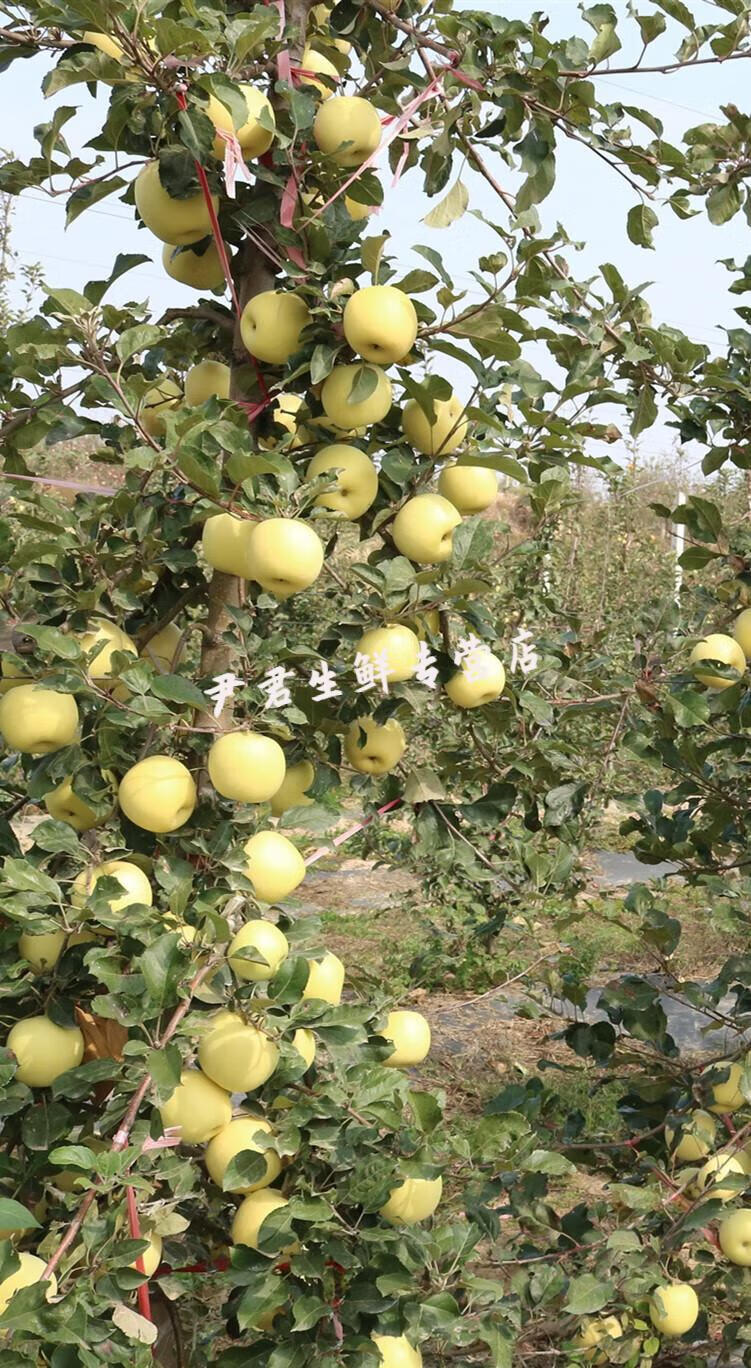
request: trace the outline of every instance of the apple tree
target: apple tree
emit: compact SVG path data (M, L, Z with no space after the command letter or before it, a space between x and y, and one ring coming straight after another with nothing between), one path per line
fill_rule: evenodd
M115 195L143 225L144 254L114 254L110 274L78 291L49 283L38 315L8 327L2 341L2 449L12 500L2 523L7 649L2 662L3 825L0 1327L3 1365L144 1364L178 1349L179 1361L295 1368L311 1363L416 1368L425 1354L505 1365L534 1352L584 1361L598 1341L622 1363L650 1362L687 1309L648 1299L667 1277L658 1237L675 1223L647 1149L634 1184L616 1159L617 1195L569 1199L607 1142L556 1126L539 1078L500 1096L469 1137L442 1123L442 1104L410 1072L430 1046L426 1022L328 952L313 918L295 915L295 891L348 812L369 823L400 805L410 824L408 857L447 903L460 884L492 924L546 882L570 888L589 785L581 780L581 736L565 717L609 708L616 742L634 689L561 620L546 565L571 465L607 463L589 447L651 426L661 403L694 391L704 349L657 324L613 264L579 282L564 228L544 229L538 209L555 183L557 144L574 137L634 188L626 232L647 247L655 215L642 199L659 191L679 217L703 200L717 220L720 184L737 183L743 168L669 146L654 115L606 98L596 80L622 44L614 9L596 4L566 42L547 38L545 22L413 1L196 5L14 4L0 33L3 66L41 58L45 94L98 94L102 128L86 147L74 146L69 103L36 130L39 155L0 167L4 193L68 185L68 221ZM384 191L381 171L418 182L435 202L427 227L448 226L466 213L480 179L494 196L494 247L475 268L480 302L467 301L437 247L416 243L420 266L405 271L376 225ZM671 67L749 55L736 7L701 27L673 0L632 21L641 48L685 30ZM496 567L492 506L499 471L527 491L534 534ZM153 257L200 298L154 319L146 302L111 302ZM93 437L114 486L68 490L53 471L58 444ZM521 597L540 634L540 658L528 674L506 678ZM599 1066L621 1048L614 1027L575 1025L566 1043ZM641 1041L660 1016L620 997L607 1007ZM646 898L637 910L654 941L672 934ZM669 1107L684 1097L675 1067ZM462 398L441 372L465 377Z

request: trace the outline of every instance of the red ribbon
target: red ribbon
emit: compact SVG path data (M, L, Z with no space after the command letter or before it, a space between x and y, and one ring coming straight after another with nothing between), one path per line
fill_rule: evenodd
M131 1238L138 1241L142 1238L134 1189L129 1184L126 1188L126 1196ZM140 1314L148 1321L153 1323L151 1312L148 1283L144 1282L137 1290L137 1296ZM145 1273L143 1255L139 1254L135 1261L136 1268L140 1273Z

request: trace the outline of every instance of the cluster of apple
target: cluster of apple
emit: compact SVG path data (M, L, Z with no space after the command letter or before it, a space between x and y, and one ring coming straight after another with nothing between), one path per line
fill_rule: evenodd
M747 663L751 658L751 609L745 609L738 616L734 624L732 637L725 633L710 633L696 644L691 652L690 663L694 666L705 660L721 663L732 668L742 677L746 671ZM736 680L712 673L696 671L696 677L698 681L713 690L723 690L731 686Z

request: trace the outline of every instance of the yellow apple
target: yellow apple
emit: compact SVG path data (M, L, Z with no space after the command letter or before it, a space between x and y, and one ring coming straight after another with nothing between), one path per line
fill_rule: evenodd
M205 1075L216 1084L230 1092L249 1092L261 1087L273 1073L278 1063L279 1052L276 1044L254 1026L245 1023L241 1017L228 1011L223 1011L216 1015L212 1029L201 1040L198 1050L198 1061Z
M394 1044L394 1051L382 1062L389 1067L408 1067L419 1064L427 1057L431 1044L431 1033L428 1021L419 1012L407 1010L396 1010L389 1013L386 1024L379 1033Z
M182 1071L179 1084L165 1103L161 1104L160 1111L163 1129L179 1129L181 1141L186 1144L203 1144L210 1140L231 1121L232 1111L231 1099L228 1092L196 1069Z
M303 760L295 765L287 767L284 780L275 794L271 797L271 811L274 816L280 816L290 808L298 806L304 806L312 804L314 800L306 795L306 791L313 783L315 776L315 769L309 760Z
M136 178L134 186L135 201L138 212L145 225L156 237L169 244L179 246L190 245L211 234L211 221L202 190L181 199L171 196L162 184L159 172L159 161L153 160L145 165ZM215 212L218 208L218 198L215 194L212 198Z
M288 1201L278 1191L267 1188L249 1194L244 1198L233 1219L231 1230L232 1239L235 1244L242 1244L259 1250L259 1240L262 1226L265 1220L272 1212L288 1205ZM297 1246L291 1243L282 1253L290 1252Z
M207 111L207 115L216 128L235 135L246 159L260 156L269 149L274 139L275 117L273 107L264 93L256 87L248 84L239 84L239 90L245 98L247 117L239 128L235 129L232 116L227 106L215 95L210 96ZM218 135L214 143L214 155L224 157L226 141ZM260 120L262 115L271 128L266 127Z
M65 944L66 934L62 930L49 933L35 934L23 933L20 937L18 943L18 950L19 956L27 961L35 973L43 973L53 968L61 956Z
M8 656L3 656L0 662L0 696L24 683L33 683L33 676L27 671L21 670Z
M259 982L272 978L277 972L289 953L288 941L283 933L274 923L261 919L256 919L244 924L237 932L230 944L227 953L229 965L235 975L241 980ZM239 950L253 948L263 958L263 962L236 955Z
M672 1151L672 1160L678 1164L696 1162L708 1156L716 1138L717 1126L713 1116L705 1110L697 1109L681 1124L680 1139L673 1150L673 1144L678 1130L667 1125L665 1133L666 1143Z
M354 199L350 196L345 194L343 198L344 202L344 206L350 218L354 221L360 221L377 212L379 208L379 205L361 203Z
M746 1208L737 1210L726 1216L720 1224L718 1234L720 1246L723 1252L734 1264L745 1267L751 1267L751 1210Z
M81 872L74 881L71 893L71 902L73 907L80 910L85 906L87 899L93 894L100 879L113 878L120 884L124 891L121 895L115 895L108 900L109 911L116 914L132 905L143 905L149 907L153 905L153 892L148 878L140 867L129 861L115 859L97 865Z
M92 808L73 791L71 779L66 779L56 788L45 795L44 802L50 816L59 821L65 822L79 832L87 832L108 818L109 814L97 815Z
M348 168L359 166L379 147L381 139L381 122L378 112L370 102L358 96L335 96L321 104L316 115L313 126L313 135L316 145L323 154L331 157L337 165Z
M300 60L300 65L306 72L315 73L329 77L331 82L338 84L342 78L337 68L331 61L309 44L307 44ZM331 86L322 81L318 81L309 75L300 75L300 84L308 86L317 90L323 99L327 99L333 94Z
M497 699L502 692L505 685L505 670L501 661L486 648L473 653L448 680L445 686L446 693L457 706L466 709L482 706Z
M692 665L706 659L718 661L732 667L742 675L746 672L746 657L740 645L731 637L717 632L705 637L694 646L689 659ZM697 673L696 678L699 682L712 689L721 690L728 688L737 681L711 673Z
M422 494L409 499L398 511L392 527L392 536L397 549L404 555L418 564L433 564L442 563L450 559L453 547L453 530L462 520L458 510L448 500L437 494Z
M309 480L325 472L337 473L335 488L317 496L314 504L340 514L349 519L356 519L363 515L376 498L378 491L378 474L375 466L368 456L356 447L342 443L336 443L325 447L317 453L308 465L306 476Z
M688 1284L677 1282L658 1286L654 1291L650 1300L649 1311L650 1319L658 1332L668 1337L680 1337L693 1327L699 1314L699 1302L694 1289Z
M741 1064L729 1061L721 1061L712 1067L711 1072L716 1078L726 1074L726 1078L712 1084L710 1089L712 1101L708 1108L710 1112L721 1115L731 1113L748 1104L745 1096L740 1090L743 1068Z
M212 238L204 251L200 253L189 247L182 248L169 243L164 244L162 255L162 264L167 274L180 283L194 289L217 291L226 289L226 282L223 268L216 245Z
M202 535L202 549L208 564L215 570L246 579L250 577L249 568L249 544L255 524L249 520L237 518L227 513L222 513L209 517L204 524Z
M320 961L309 961L309 972L305 988L302 995L302 1000L315 1000L322 1001L334 1006L340 1005L345 975L344 965L338 957L331 952L326 952Z
M190 406L200 406L212 397L228 399L230 392L230 367L223 363L210 359L206 359L191 367L185 376L185 401Z
M372 718L364 716L350 723L345 735L344 752L350 764L359 772L374 775L382 775L390 772L396 767L406 748L406 739L401 725L393 718L382 724L378 724Z
M343 313L343 328L345 337L351 348L365 360L386 366L398 361L410 351L417 337L418 319L412 300L402 290L390 285L372 285L357 290L348 300Z
M323 566L324 554L323 544L315 531L307 524L297 518L267 518L254 524L248 543L248 560L249 576L279 600L285 600L293 594L308 588L318 577Z
M747 659L751 658L751 608L747 608L741 612L735 621L733 629L733 637L741 647Z
M120 784L118 792L118 802L126 817L142 829L161 834L175 831L189 819L195 807L197 798L196 787L191 774L184 764L172 756L156 754L140 761L127 771Z
M249 353L258 360L269 364L282 365L301 347L301 333L310 321L309 310L303 299L293 292L267 290L251 297L243 311L240 324L242 340Z
M606 1339L616 1340L623 1337L623 1327L617 1317L613 1316L592 1318L586 1317L582 1323L581 1329L573 1341L574 1347L591 1351L584 1355L589 1361L597 1363L604 1363L608 1360L606 1354L597 1352L598 1346Z
M9 749L34 755L47 754L74 743L78 733L79 715L73 694L56 692L36 684L22 684L0 698L0 730Z
M174 622L169 624L150 638L140 651L141 658L150 661L160 673L171 673L180 662L185 648L185 640L184 635L179 626Z
M335 366L322 385L321 400L326 415L333 425L344 433L351 433L356 429L380 422L389 412L392 402L392 389L390 380L381 368L360 363ZM353 400L349 397L364 371L375 379L375 386L365 399Z
M378 1335L374 1332L371 1337L380 1354L381 1368L422 1368L423 1359L420 1350L412 1347L405 1336L386 1336Z
M260 803L269 800L283 782L286 768L283 750L274 739L255 732L238 730L225 733L214 742L209 752L207 763L209 776L214 787L222 796L246 803Z
M88 655L95 651L88 664L87 672L100 687L113 681L112 658L115 652L123 652L131 654L136 657L138 653L135 643L125 632L114 623L102 618L95 618L79 639L80 648Z
M739 1194L740 1190L734 1183L723 1187L723 1180L734 1175L745 1175L742 1163L736 1158L727 1154L717 1154L707 1160L697 1174L694 1189L697 1195L705 1193L708 1197L722 1201L730 1200Z
M18 1066L15 1078L31 1087L47 1087L61 1074L79 1065L83 1060L84 1040L81 1031L76 1027L65 1028L57 1025L45 1015L23 1019L13 1026L6 1041L7 1048L16 1055Z
M226 1170L232 1159L242 1152L249 1151L264 1154L266 1162L266 1171L263 1177L253 1183L234 1186L227 1190L244 1194L264 1189L274 1182L281 1172L281 1160L275 1151L258 1143L256 1137L260 1134L273 1136L274 1132L270 1124L262 1118L253 1116L243 1116L233 1120L212 1139L206 1150L206 1165L212 1179L221 1189Z
M307 1067L311 1068L316 1056L316 1041L313 1032L304 1028L300 1028L295 1031L292 1040L292 1046L302 1057Z
M288 392L282 392L276 398L269 415L271 424L283 428L287 433L292 434L292 442L288 445L288 450L294 450L313 441L313 436L305 425L299 423L297 415L305 406L305 400L302 396ZM272 449L278 444L273 431L259 442L264 449Z
M144 1273L147 1277L152 1277L162 1260L162 1251L163 1243L161 1235L153 1232L147 1235L142 1233L141 1238L149 1240L147 1247L140 1257L143 1267L138 1269L137 1259L133 1261L130 1266L140 1272Z
M439 476L438 489L440 495L448 499L462 515L469 515L479 513L494 503L498 494L498 482L496 472L491 468L465 466L454 464L444 468Z
M164 413L177 408L183 397L182 391L179 385L169 377L164 377L154 386L148 389L142 398L139 413L139 420L143 429L154 438L162 437L165 432Z
M364 633L357 644L356 651L359 655L366 656L375 663L380 661L385 662L387 679L391 682L403 682L413 677L417 669L420 656L420 646L418 637L410 628L402 624L388 624L383 627L371 629Z
M454 452L462 445L467 433L468 421L462 417L464 406L458 397L454 394L447 400L433 400L435 419L432 424L416 399L410 399L405 405L402 416L402 427L408 441L421 453L429 456L448 455Z
M427 1219L434 1213L440 1201L442 1193L442 1177L432 1180L408 1178L392 1190L387 1202L381 1209L381 1214L391 1225L412 1225Z
M15 1292L23 1288L31 1286L41 1281L46 1267L46 1261L34 1255L22 1251L17 1256L20 1266L16 1271L0 1282L0 1316L4 1313ZM57 1294L57 1282L54 1275L50 1273L45 1298L48 1302Z
M247 862L245 872L253 886L257 898L262 902L273 903L283 900L293 892L305 877L306 868L302 857L292 842L278 832L266 830L256 833L244 845Z

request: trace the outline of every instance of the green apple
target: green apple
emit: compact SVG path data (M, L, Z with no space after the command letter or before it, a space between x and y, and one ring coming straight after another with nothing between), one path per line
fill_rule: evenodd
M713 1199L723 1201L730 1200L738 1195L740 1190L736 1184L723 1185L723 1180L735 1175L744 1176L744 1167L738 1159L728 1154L716 1154L708 1159L699 1170L693 1189L697 1195L704 1194Z
M230 944L227 953L229 965L236 977L245 981L261 982L272 978L277 972L288 955L289 949L288 941L283 933L274 923L261 919L256 919L246 923L238 930ZM238 956L238 951L251 948L263 957L261 961Z
M293 292L267 290L252 296L243 310L240 326L242 340L249 353L258 360L269 364L284 365L301 347L301 334L310 321L310 313L303 299Z
M176 198L170 195L163 185L159 173L159 161L153 160L147 163L136 178L134 185L135 203L139 214L146 227L158 238L168 244L180 246L193 244L211 233L211 221L202 190L183 198ZM216 212L219 202L215 194L212 198Z
M247 857L246 874L253 886L256 897L262 902L275 903L289 896L305 877L306 868L302 857L292 842L280 833L268 830L258 832L245 843L244 850Z
M193 813L197 799L196 787L191 773L182 762L171 756L157 754L140 761L127 771L119 786L118 801L121 809L127 818L142 829L161 834L172 832L183 826Z
M65 822L79 832L87 832L107 819L111 812L98 816L91 807L74 792L70 777L45 795L44 802L50 816L59 821Z
M266 1188L248 1194L237 1210L232 1223L231 1234L234 1243L248 1246L255 1249L259 1248L261 1229L265 1220L272 1212L288 1205L288 1201L277 1190ZM292 1252L297 1246L295 1242L285 1248L282 1253Z
M202 535L202 549L207 562L215 570L246 579L250 578L249 563L249 553L250 541L255 525L251 520L237 518L227 513L220 513L209 517L204 524Z
M402 624L387 624L383 627L371 629L364 633L357 644L356 651L358 655L365 656L375 663L379 661L385 662L388 682L402 682L414 677L420 658L420 644L417 635L408 627Z
M96 618L91 621L89 628L78 638L81 650L91 657L86 671L100 688L114 682L112 658L116 651L132 654L135 658L138 653L136 645L130 637L114 623L102 618Z
M751 608L747 608L741 612L735 621L733 629L733 636L743 651L746 659L751 658Z
M161 1235L153 1232L147 1235L142 1233L141 1238L148 1240L147 1249L139 1256L143 1267L138 1269L138 1261L134 1260L129 1266L143 1273L150 1278L155 1272L162 1260L162 1253L163 1243Z
M65 944L66 934L63 930L49 933L35 934L23 933L20 937L18 943L18 950L19 956L27 961L35 973L43 973L52 969L60 958Z
M443 1185L442 1177L431 1180L408 1178L392 1190L388 1200L379 1213L391 1224L396 1225L412 1225L427 1219L433 1215L441 1199Z
M292 1039L292 1046L302 1057L309 1069L312 1065L316 1056L316 1042L315 1037L312 1031L304 1028L298 1028L295 1032Z
M359 96L335 96L321 104L316 115L313 126L313 138L319 150L325 155L331 157L338 166L352 168L360 165L381 145L381 121L378 112L370 102Z
M283 750L274 739L255 732L238 730L225 733L214 742L209 752L207 763L209 776L214 787L222 796L245 803L259 803L269 800L284 780L286 768Z
M438 564L450 560L453 547L453 530L462 521L460 513L450 501L437 494L422 494L409 499L399 510L392 526L392 536L397 549L416 564Z
M323 544L315 531L307 524L298 519L278 517L266 519L254 524L248 543L248 576L281 601L309 587L318 577L323 566L324 554Z
M658 1286L652 1294L649 1306L650 1319L658 1332L668 1337L679 1337L692 1328L696 1321L699 1313L699 1302L694 1289L688 1284L677 1282Z
M198 1050L198 1060L203 1073L216 1084L231 1093L252 1091L262 1086L274 1072L278 1062L279 1053L277 1045L253 1025L248 1024L239 1016L228 1011L222 1011L215 1016L213 1026L200 1042Z
M163 437L165 431L164 414L179 406L183 397L182 389L171 377L163 377L158 383L147 390L143 396L138 415L142 428L153 438Z
M396 287L388 285L372 285L357 290L348 300L343 313L343 328L345 337L351 348L365 360L387 366L400 360L411 350L417 337L418 321L414 305L408 295Z
M271 811L274 816L282 816L288 809L298 806L306 806L312 804L314 800L307 796L307 791L313 783L315 778L315 770L310 761L304 759L295 765L287 767L285 777L277 792L271 797Z
M79 717L77 705L72 694L56 692L36 684L21 684L0 698L0 731L9 749L33 755L45 755L72 744L78 736Z
M498 494L498 481L496 471L490 468L465 466L454 464L445 467L441 472L438 483L438 493L452 503L462 515L471 515L483 511L494 503Z
M84 1039L79 1027L61 1028L45 1015L25 1018L13 1025L6 1042L7 1047L19 1060L15 1078L31 1087L48 1087L61 1074L77 1066L83 1061Z
M71 902L73 907L80 910L85 906L88 899L94 892L99 881L104 878L114 878L121 886L124 893L111 897L108 901L109 911L114 914L134 905L153 906L153 891L148 878L140 867L129 861L114 859L94 866L81 872L74 881L71 893Z
M329 77L331 82L338 84L342 78L336 66L324 55L309 44L304 48L300 62L300 66L306 73L315 73ZM323 99L328 99L333 93L330 86L324 82L315 80L312 75L300 75L300 84L316 89Z
M673 1147L677 1132L677 1128L666 1126L665 1135L667 1145L672 1151L672 1159L677 1164L697 1162L709 1155L716 1138L717 1125L712 1114L699 1108L681 1123L678 1144Z
M727 1061L720 1061L711 1068L711 1075L715 1078L721 1078L721 1081L713 1082L710 1086L712 1101L708 1108L710 1112L721 1115L732 1113L748 1103L740 1088L743 1072L743 1066L737 1062ZM722 1078L723 1073L726 1077Z
M200 406L212 397L228 399L230 394L230 382L231 374L230 367L223 363L212 359L206 359L189 368L185 378L185 400L188 405L194 407Z
M226 282L223 268L216 245L212 238L203 252L198 252L189 247L182 248L173 244L165 244L162 253L162 264L167 274L173 279L193 289L217 291L226 289Z
M333 425L343 433L351 433L359 428L364 428L381 421L388 413L392 404L392 389L390 380L381 368L361 363L353 363L335 366L324 382L321 391L321 401L326 415ZM373 386L364 398L351 397L354 391L355 397L363 387L360 382L366 377L374 382Z
M0 1282L0 1316L4 1313L14 1294L23 1288L31 1286L42 1280L46 1266L46 1260L26 1252L22 1252L17 1255L19 1266L16 1271ZM45 1300L49 1302L57 1293L57 1281L54 1275L50 1274L47 1280L47 1288L45 1294Z
M586 1317L582 1323L580 1330L572 1342L575 1347L589 1351L584 1356L590 1361L598 1364L607 1362L607 1354L597 1352L598 1347L605 1339L616 1340L623 1337L623 1327L617 1317L612 1316L594 1318Z
M422 1368L423 1359L420 1350L412 1347L405 1336L389 1336L379 1335L374 1332L371 1337L380 1354L381 1368Z
M345 968L341 960L332 952L326 952L320 961L309 960L309 974L302 996L303 1000L316 1000L326 1002L334 1006L340 1005L345 975Z
M746 669L746 657L738 642L726 634L714 633L705 637L694 646L689 659L692 665L703 660L714 660L733 667L742 676ZM696 679L710 689L724 690L737 681L730 679L726 679L714 673L696 673Z
M160 631L150 638L140 651L141 658L150 661L160 673L172 673L182 658L185 647L185 636L178 625L173 622L168 624Z
M178 1129L183 1143L192 1145L207 1143L232 1120L232 1107L229 1092L195 1069L182 1071L179 1083L168 1099L159 1107L163 1129Z
M206 113L216 129L234 134L246 159L259 157L269 150L274 139L275 118L274 109L266 95L255 86L241 83L238 89L245 99L246 117L242 125L236 129L229 108L217 97L211 94ZM224 157L226 141L218 135L214 144L214 155Z
M366 715L350 723L345 735L344 752L349 762L357 772L380 776L390 772L396 767L406 748L406 739L401 725L393 718L380 725Z
M505 685L505 670L501 661L487 649L473 653L471 658L463 662L459 669L450 677L445 686L445 690L451 700L459 707L469 709L482 706L497 699L501 694Z
M281 1172L281 1161L275 1150L258 1143L258 1136L274 1135L274 1131L270 1124L259 1116L243 1116L232 1120L210 1142L206 1151L206 1166L213 1181L222 1189L225 1172L229 1164L238 1154L249 1151L264 1154L266 1162L266 1171L262 1178L248 1184L239 1184L227 1190L245 1194L264 1189L274 1182Z
M410 1067L421 1063L428 1055L431 1044L431 1033L428 1021L419 1012L407 1010L393 1010L388 1015L386 1024L379 1033L394 1044L394 1051L382 1062L389 1067Z
M724 1218L719 1227L718 1236L721 1249L727 1258L736 1265L744 1267L751 1267L751 1210L745 1208L734 1211Z
M464 406L458 397L453 393L448 400L433 400L435 418L432 423L416 399L409 399L405 405L402 416L402 427L408 441L421 453L430 456L446 456L456 451L463 443L467 434L468 422L463 416Z
M362 516L373 503L378 493L378 475L375 465L365 453L353 446L342 443L335 443L325 447L316 454L308 465L306 478L310 480L325 472L336 473L336 482L334 488L317 496L314 504L353 520Z

